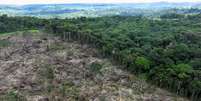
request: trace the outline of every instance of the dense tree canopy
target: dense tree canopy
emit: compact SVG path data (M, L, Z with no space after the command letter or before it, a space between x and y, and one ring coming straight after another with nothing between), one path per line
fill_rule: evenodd
M0 16L0 33L9 32L15 31L26 30L35 29L42 28L44 26L44 22L47 21L43 19L39 19L30 17L8 17L7 15L4 15Z

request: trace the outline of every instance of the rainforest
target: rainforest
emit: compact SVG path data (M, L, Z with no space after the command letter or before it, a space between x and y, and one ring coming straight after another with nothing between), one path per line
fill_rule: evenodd
M87 45L91 48L97 50L98 57L111 61L111 63L119 66L117 68L148 82L148 84L164 89L176 95L181 96L193 101L201 101L201 13L191 14L179 14L174 12L172 13L163 14L157 17L149 17L141 15L129 16L130 15L123 16L119 15L95 17L86 17L66 18L62 19L58 18L51 18L47 19L43 18L24 16L9 16L5 14L0 16L0 37L0 50L3 55L3 49L12 43L5 40L13 38L11 37L2 38L6 35L13 35L10 33L21 33L26 36L30 33L49 33L43 35L43 40L49 40L44 36L58 37L63 43L68 42L76 42L81 46ZM93 76L100 73L104 76L104 72L100 72L102 65L93 62L91 66L92 68ZM0 55L0 63L2 67L5 62L6 64L11 57L8 55L7 56ZM70 101L89 101L86 96L77 98L76 95L67 95L65 96L69 96L78 100L68 100ZM57 72L51 69L47 69L48 73L45 74L49 80L54 78L53 72ZM48 50L60 49L64 49L56 44L56 46L47 46ZM75 91L71 94L76 94L77 89L73 86L70 91ZM18 97L15 92L8 93L13 97ZM67 82L67 86L63 86L62 90L73 84ZM16 100L7 100L10 101L23 101L24 99ZM29 47L24 47L25 51L29 49ZM191 9L191 12L200 9ZM40 43L43 41L38 41L35 43ZM26 42L29 44L29 38ZM58 101L56 100L51 100L49 97L50 101ZM66 93L62 93L64 97ZM59 64L65 62L65 61L58 63ZM102 101L109 101L107 100L99 100ZM19 40L17 38L12 40ZM59 101L66 101L64 100L58 100ZM8 96L6 95L2 97Z

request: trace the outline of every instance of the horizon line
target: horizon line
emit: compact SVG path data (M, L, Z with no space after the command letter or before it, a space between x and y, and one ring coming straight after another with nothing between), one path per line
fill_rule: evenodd
M176 1L174 2L168 1L159 1L155 2L99 2L95 3L85 2L76 2L72 3L74 2L70 3L65 2L67 3L63 2L65 3L58 3L60 2L56 3L23 3L25 4L21 3L23 4L18 4L10 3L0 4L1 5L21 5L19 6L28 5L51 5L58 4L56 5L63 4L144 4L159 3L172 3L176 4L185 3L201 3L201 1L188 1L182 2L178 1L180 2Z

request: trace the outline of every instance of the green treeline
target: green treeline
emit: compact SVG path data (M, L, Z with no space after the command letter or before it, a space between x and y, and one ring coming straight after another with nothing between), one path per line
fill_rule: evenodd
M120 16L106 17L90 18L62 19L53 19L45 20L43 19L29 18L28 22L34 24L31 26L25 26L25 28L42 28L49 32L59 36L65 40L76 40L81 43L85 43L90 44L98 49L102 55L106 57L110 57L122 65L124 65L124 69L139 75L141 75L146 79L152 83L170 90L171 91L183 96L186 96L195 101L201 100L201 15L178 15L172 14L162 16L156 19L151 19L140 16L132 17L126 16L122 17ZM23 17L15 19L21 20L24 19ZM0 25L0 32L3 32L1 28L3 28ZM7 17L8 23L11 18ZM0 24L4 24L0 20ZM8 31L14 31L13 29Z
M30 30L31 28L31 30L41 28L43 27L46 21L45 19L41 19L30 17L8 17L7 15L4 15L0 16L0 33L2 33L16 31Z

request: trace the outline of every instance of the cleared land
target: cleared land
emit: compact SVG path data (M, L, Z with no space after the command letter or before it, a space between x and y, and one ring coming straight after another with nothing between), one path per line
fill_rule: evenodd
M87 45L81 45L76 42L65 42L56 37L43 33L36 31L27 32L18 32L10 34L5 34L0 36L0 101L188 101L185 99L177 96L169 92L153 86L148 84L143 80L138 78L134 75L120 69L121 68L112 64L110 60L102 58L99 56L97 51Z

